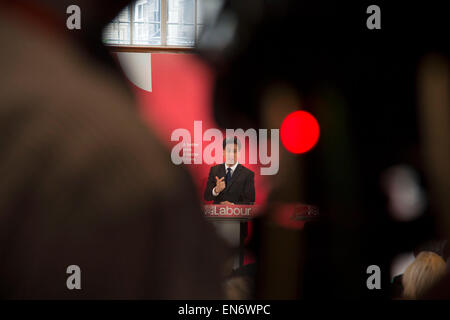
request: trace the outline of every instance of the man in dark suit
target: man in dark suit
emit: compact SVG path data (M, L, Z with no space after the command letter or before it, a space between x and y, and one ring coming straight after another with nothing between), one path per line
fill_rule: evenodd
M204 199L208 201L213 200L215 204L253 204L255 200L254 172L238 163L238 157L241 146L239 141L236 137L223 140L223 147L225 159L225 163L214 166L210 169L208 180L204 195Z

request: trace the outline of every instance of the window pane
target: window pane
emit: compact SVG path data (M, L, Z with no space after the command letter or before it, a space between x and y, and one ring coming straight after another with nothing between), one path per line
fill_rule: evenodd
M223 0L197 0L197 43L201 39L203 30L209 26L209 25L213 24L216 19L218 13L223 5Z
M134 23L133 38L133 44L142 45L161 45L161 40L160 23Z
M203 24L204 22L204 12L205 10L204 5L204 1L202 0L198 0L197 3L197 23L199 24ZM213 0L209 0L211 1Z
M134 3L134 13L133 36L133 44L142 45L161 45L161 22L160 0L140 0Z
M195 41L194 29L194 25L187 25L169 24L167 30L167 44L170 45L189 46L193 46Z
M104 42L110 44L129 44L130 42L130 24L128 23L114 22L110 24L105 28L103 38L104 38Z
M160 9L160 0L139 0L134 3L134 21L138 22L155 23L159 23L161 14Z
M103 35L103 39L105 43L110 44L130 44L130 22L129 9L127 6L109 25L105 27Z
M207 26L214 14L223 2L223 0L137 0L123 10L104 30L104 42L108 44L139 45L162 45L161 10L161 2L166 1L166 20L166 44L178 46L194 46L196 37L198 39L203 28ZM197 17L197 27L195 22Z
M223 5L223 0L197 0L197 23L200 24L209 24L215 20L218 13Z
M194 27L195 13L195 0L168 0L167 3L167 44L170 45L193 46L195 39L195 31Z
M130 23L129 8L127 7L119 13L119 15L112 21L126 22Z
M204 28L204 25L197 25L197 40L201 38L200 37Z
M195 0L167 0L168 20L167 18L168 23L187 24L193 24L195 16Z

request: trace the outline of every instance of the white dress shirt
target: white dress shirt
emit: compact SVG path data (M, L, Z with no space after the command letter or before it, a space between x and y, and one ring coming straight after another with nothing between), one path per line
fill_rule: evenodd
M228 167L226 163L224 163L226 173L228 168L231 168L230 175L231 176L232 176L235 170L239 163L237 161L233 166L229 167ZM220 194L215 192L215 186L212 190L212 191L213 196L217 196Z

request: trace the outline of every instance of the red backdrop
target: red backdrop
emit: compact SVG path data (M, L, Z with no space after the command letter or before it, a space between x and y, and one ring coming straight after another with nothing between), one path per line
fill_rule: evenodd
M170 149L178 142L172 142L170 138L173 131L178 128L184 128L190 131L193 138L194 121L201 120L203 132L210 128L219 128L212 116L211 96L213 81L213 73L195 55L187 54L153 53L151 57L151 67L149 71L151 75L152 92L141 89L132 84L136 92L140 109L144 118L156 132L160 139ZM201 201L209 171L210 165L204 164L185 165L191 174L197 186L198 194ZM259 176L259 165L245 165L255 172L255 183L256 203L263 204L266 198L268 189L263 176ZM249 235L246 239L247 243L251 235L251 224L249 224ZM250 256L246 256L245 264L253 260ZM166 161L172 161L169 157Z

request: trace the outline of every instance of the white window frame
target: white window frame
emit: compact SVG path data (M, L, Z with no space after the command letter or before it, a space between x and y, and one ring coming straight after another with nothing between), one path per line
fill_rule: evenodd
M135 12L135 5L142 5L146 2L144 0L140 0L130 4L128 6L130 30L130 44L104 44L109 47L119 48L117 51L121 51L120 48L134 48L138 49L135 51L141 51L140 48L143 49L147 48L148 49L168 49L193 50L195 46L169 45L167 43L167 25L168 12L167 10L168 0L160 0L160 10L161 14L160 19L160 23L161 45L141 45L133 44L134 40L134 22L141 22L145 19L136 19L137 15L137 12ZM198 0L194 0L194 43L197 43L198 37L198 26L203 24L198 24ZM142 13L144 12L142 7Z
M134 21L139 22L143 22L144 8L143 9L144 3L147 1L143 0L141 0L134 3L135 6L139 8L140 6L141 13L141 17L139 17L139 11L138 9L136 13L135 11L134 20Z

